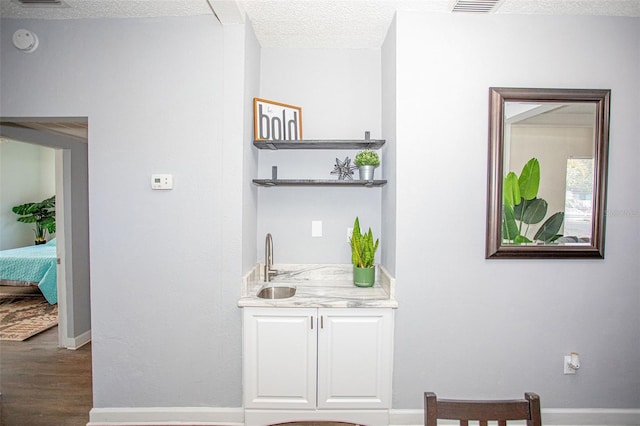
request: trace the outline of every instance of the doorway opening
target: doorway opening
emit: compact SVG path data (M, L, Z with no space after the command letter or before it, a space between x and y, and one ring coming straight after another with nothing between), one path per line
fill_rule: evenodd
M77 349L91 340L90 303L88 188L88 121L86 117L58 117L52 118L24 117L16 118L0 117L0 135L8 139L47 147L55 149L56 203L56 232L58 264L57 288L58 292L58 346L70 349Z

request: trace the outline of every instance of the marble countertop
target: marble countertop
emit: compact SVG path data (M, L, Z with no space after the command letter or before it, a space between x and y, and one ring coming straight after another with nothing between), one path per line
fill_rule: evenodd
M273 277L270 283L266 283L262 278L263 265L258 265L243 278L243 285L241 297L238 302L238 307L315 307L348 308L373 308L378 307L397 308L397 302L394 297L394 289L395 281L384 268L378 266L376 273L376 282L372 288L356 287L353 282L351 265L341 265L316 264L310 265L277 264L272 267L278 271L277 275ZM263 286L277 286L284 285L296 287L296 293L293 297L282 299L263 299L255 296Z

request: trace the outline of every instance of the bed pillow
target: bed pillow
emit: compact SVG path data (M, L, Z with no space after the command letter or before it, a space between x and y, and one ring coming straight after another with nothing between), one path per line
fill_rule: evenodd
M56 244L56 238L51 239L48 243L47 241L46 245L51 245L55 246Z

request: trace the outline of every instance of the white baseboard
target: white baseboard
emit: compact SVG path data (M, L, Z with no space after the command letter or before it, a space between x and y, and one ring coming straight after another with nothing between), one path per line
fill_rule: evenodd
M244 426L244 408L186 407L154 407L128 408L93 408L90 412L90 420L87 426L125 426L152 425L156 426L175 425L232 426Z
M542 416L543 424L558 425L600 425L607 426L611 425L620 426L640 426L640 409L542 409Z
M83 346L91 341L91 330L89 330L74 338L66 338L64 342L64 348L72 350L76 350Z
M640 426L640 409L542 409L542 424L547 426ZM424 413L422 409L406 410L395 410L391 409L389 416L391 425L398 426L415 426L424 425ZM442 422L443 425L448 423Z
M192 425L211 426L244 426L244 408L172 407L151 407L135 408L125 407L123 408L93 408L90 412L90 421L86 426L141 426L145 425L164 426ZM640 409L542 409L542 422L546 426L640 426ZM424 424L424 414L422 409L413 409L409 410L391 409L389 413L389 424L393 426L419 426Z

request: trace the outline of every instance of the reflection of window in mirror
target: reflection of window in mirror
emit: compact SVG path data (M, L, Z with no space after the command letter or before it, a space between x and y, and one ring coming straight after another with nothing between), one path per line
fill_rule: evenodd
M566 178L565 215L563 236L566 243L590 243L592 217L593 197L593 158L571 158L567 160Z

